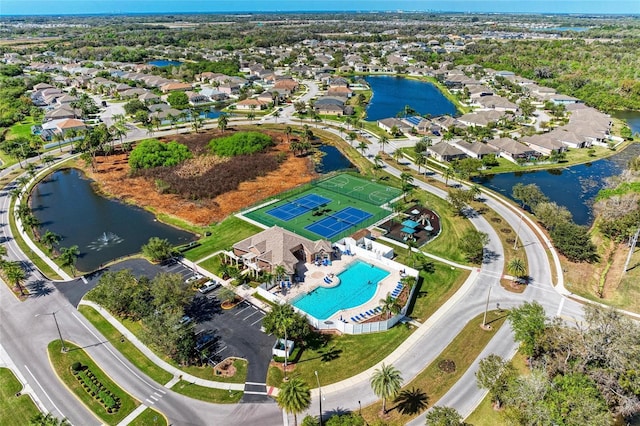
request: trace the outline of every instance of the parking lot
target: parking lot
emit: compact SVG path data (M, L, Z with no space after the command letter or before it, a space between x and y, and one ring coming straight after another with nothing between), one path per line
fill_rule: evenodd
M209 348L210 364L214 365L228 357L240 357L248 360L247 387L243 401L258 402L267 398L265 383L275 337L267 335L261 331L262 321L266 313L245 300L231 309L222 309L218 296L221 289L219 288L204 295L196 291L192 303L184 311L192 320L202 349ZM131 259L109 267L105 270L116 271L129 268L134 275L152 277L162 272L179 273L185 280L203 271L194 270L178 262L172 262L162 265L154 265L142 259ZM85 294L96 285L104 270L70 283L60 283L55 285L75 306Z

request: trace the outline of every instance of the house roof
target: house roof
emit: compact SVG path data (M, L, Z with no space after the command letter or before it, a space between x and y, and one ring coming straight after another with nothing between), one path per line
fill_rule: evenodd
M187 90L192 88L192 85L187 83L174 82L163 85L161 88L164 91L183 90Z
M62 122L57 123L57 127L62 130L63 129L82 128L86 127L84 122L80 120L76 119L68 119L64 120L60 121Z
M534 150L525 145L514 140L510 138L503 137L498 139L489 140L487 143L488 146L491 146L508 153L512 155L525 155L534 152Z
M275 226L236 243L233 247L237 250L254 253L258 259L266 262L272 265L283 265L288 273L295 273L294 267L299 261L293 253L301 248L306 252L311 253L316 253L321 251L332 252L332 246L330 242L325 240L312 241L279 227Z
M482 155L493 154L497 152L497 149L491 146L481 142L474 142L472 143L464 141L459 141L455 143L459 147L475 154L482 156Z
M450 156L454 156L467 155L463 151L450 144L445 142L441 142L428 148L428 151L435 153L442 157Z
M529 136L521 138L521 141L525 143L530 146L538 147L549 150L558 150L564 148L563 144L548 134L537 135Z

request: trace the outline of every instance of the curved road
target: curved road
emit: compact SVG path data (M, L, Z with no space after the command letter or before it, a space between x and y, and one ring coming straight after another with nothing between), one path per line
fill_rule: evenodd
M142 402L163 412L173 424L189 425L208 424L279 424L284 420L275 403L226 405L209 404L184 397L152 382L124 359L28 261L23 262L30 268L29 287L34 295L24 302L18 302L5 286L1 286L0 327L3 345L46 408L57 416L66 416L75 424L100 424L61 384L48 364L45 351L48 343L58 337L51 317L43 314L55 312L63 335L83 347L118 384ZM502 247L495 232L482 216L471 215L470 219L477 228L491 236L481 271L476 271L455 297L456 303L447 304L423 325L420 333L414 332L417 337L406 342L389 357L407 382L431 362L464 326L467 321L483 311L488 290L491 286L491 304L498 303L505 308L518 305L527 300L538 300L550 315L563 315L578 319L583 315L580 305L559 295L553 287L548 258L543 245L525 222L520 225L520 216L500 202L488 196L486 204L498 212L519 234L529 260L529 273L534 279L523 295L506 292L499 284L504 264ZM323 388L325 413L357 409L360 402L366 405L377 400L369 387L370 370L347 380ZM485 394L476 387L473 366L439 403L453 406L464 416L470 413ZM26 259L10 236L8 224L8 195L6 190L0 194L1 230L5 235L11 261ZM516 346L506 326L491 341L485 351L509 357ZM291 119L293 106L283 107L282 116L264 119L299 124ZM417 187L446 198L446 192L416 180ZM314 391L314 399L309 414L317 414L317 391ZM401 171L387 163L386 170L399 177ZM379 145L374 143L369 146L369 153L373 158ZM304 98L310 98L317 92L312 85ZM83 285L81 280L57 285ZM424 423L422 416L413 423ZM339 134L334 128L326 130Z

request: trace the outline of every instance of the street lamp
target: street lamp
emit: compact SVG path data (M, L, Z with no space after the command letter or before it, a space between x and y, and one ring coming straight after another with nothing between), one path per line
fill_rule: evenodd
M515 250L517 249L519 233L521 224L523 219L523 213L520 213L520 220L519 220L515 238L515 240L513 248Z
M314 371L317 381L318 388L319 392L319 420L320 426L324 425L323 424L322 413L322 391L320 385L319 378L317 370L315 371Z
M57 330L61 344L61 350L63 353L67 352L67 348L65 346L64 341L62 337L61 332L56 316L56 312L50 312L52 313L36 314L35 317L37 317L41 315L49 315L53 316L54 320Z
M483 318L483 322L482 327L485 328L487 327L486 321L489 303L490 296L492 287L492 285L490 285L488 291L485 310Z

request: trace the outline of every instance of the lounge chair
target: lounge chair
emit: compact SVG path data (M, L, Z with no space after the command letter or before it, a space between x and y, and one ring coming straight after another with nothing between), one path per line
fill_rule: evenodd
M359 321L355 318L357 317L352 317L349 319L353 322L357 322Z
M374 310L369 310L368 312L367 310L367 315L372 316L375 314Z

